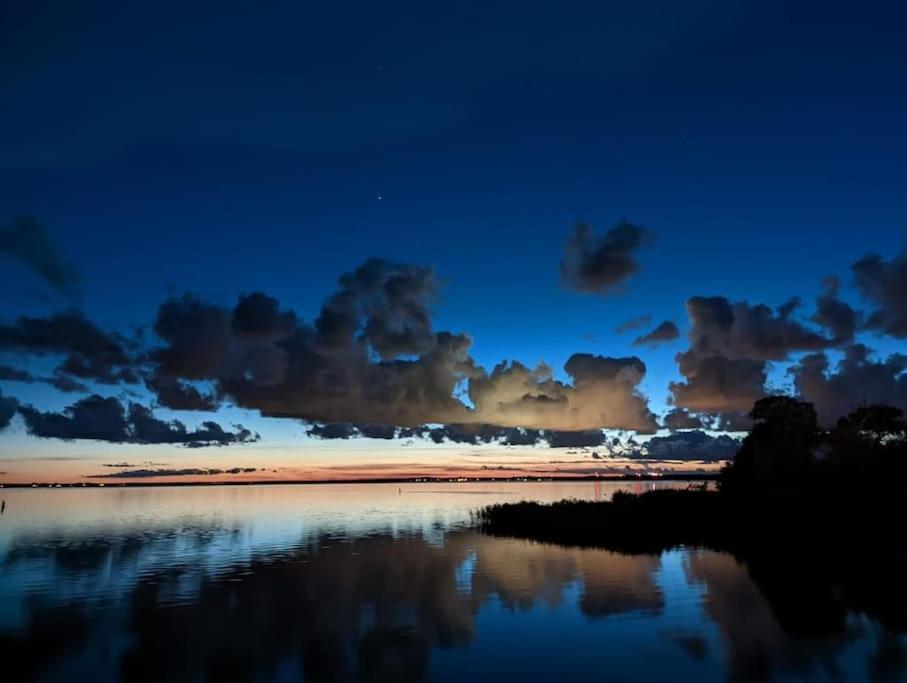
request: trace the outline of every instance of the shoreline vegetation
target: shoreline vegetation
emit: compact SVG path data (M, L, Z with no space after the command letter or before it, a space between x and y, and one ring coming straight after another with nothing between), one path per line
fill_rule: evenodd
M839 420L834 429L820 430L812 405L786 397L772 396L757 402L751 414L754 425L735 457L720 473L716 490L694 485L687 489L657 490L639 494L617 492L610 501L593 502L569 500L547 504L524 502L488 506L475 513L475 526L484 533L565 545L600 547L624 553L657 553L679 547L727 552L745 565L785 628L809 636L845 633L847 614L862 613L899 632L907 632L907 530L907 425L900 410L887 406L866 406Z
M678 546L700 546L732 550L737 546L763 542L773 545L822 543L834 540L867 546L907 550L903 513L907 513L907 421L900 410L889 406L866 406L843 418L830 430L819 429L813 405L780 395L759 400L750 414L754 424L735 456L718 474L716 489L693 483L686 489L655 490L639 494L617 492L609 502L568 500L547 504L527 502L497 504L478 510L475 523L484 531L580 545L594 544L656 551Z

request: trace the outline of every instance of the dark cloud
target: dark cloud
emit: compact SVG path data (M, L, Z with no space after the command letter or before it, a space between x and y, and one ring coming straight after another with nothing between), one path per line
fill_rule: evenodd
M0 381L12 381L29 383L34 381L34 377L27 371L7 365L0 365Z
M0 392L0 432L8 427L16 413L19 406L18 402L15 398L3 396L1 389Z
M66 393L87 393L89 390L85 384L58 372L44 380L59 391Z
M52 386L58 390L65 393L88 393L88 387L84 384L64 374L58 368L53 375L46 377L39 377L26 370L6 365L0 365L0 381L13 381L25 383L43 382Z
M826 290L817 301L817 312L813 320L830 331L832 336L824 336L793 317L800 301L793 299L774 310L762 304L751 305L744 301L732 303L724 297L691 297L686 306L691 325L690 348L676 355L679 371L685 380L670 383L671 400L676 407L705 415L713 428L736 431L747 428L750 423L746 416L755 401L765 396L769 362L787 360L793 352L824 350L838 345L852 334L853 311L837 298L837 285L832 279L826 283Z
M129 355L126 341L118 335L104 332L80 313L74 310L55 314L47 318L19 317L13 325L0 325L0 350L42 355L62 355L64 359L56 372L79 378L109 384L138 382L138 378L133 369L133 363Z
M505 445L533 445L542 440L543 432L516 428L508 428L485 424L453 424L397 428L389 425L361 425L345 423L314 424L307 432L309 436L322 439L349 439L353 438L400 439L422 438L439 444L447 442L477 445L481 444L498 443Z
M315 324L320 334L325 339L347 347L358 330L360 340L366 343L383 361L391 360L399 356L421 355L431 350L435 342L431 327L429 304L438 288L432 269L405 264L391 263L381 259L370 259L353 272L345 274L340 278L340 290L329 298Z
M577 225L565 248L565 254L560 266L563 281L569 286L580 291L596 293L605 293L613 290L638 270L639 266L636 260L636 253L650 237L649 232L644 228L622 221L601 236L594 235L590 226L585 224Z
M686 306L692 326L690 334L691 348L698 356L717 354L731 359L740 358L763 360L785 360L791 351L821 350L833 345L835 341L810 329L792 317L789 310L782 306L777 313L763 304L752 305L742 301L733 304L723 297L697 297L688 299Z
M843 358L834 369L825 353L808 354L789 370L794 380L795 389L802 399L814 404L819 420L823 425L830 426L840 417L846 415L862 405L887 404L907 411L907 355L893 354L883 360L873 360L869 349L861 344L854 344L847 348Z
M664 416L663 421L664 426L671 430L694 429L700 429L704 426L702 420L697 416L692 414L686 410L681 408L676 408L671 410Z
M825 290L817 299L817 309L811 320L822 327L829 331L832 336L832 345L837 346L851 342L860 323L860 314L849 305L838 298L840 283L837 278L830 277L825 280Z
M767 376L767 365L765 361L742 358L730 359L720 355L699 356L690 350L677 355L679 370L685 381L669 383L669 387L674 405L695 412L710 413L749 412L754 402L765 395L765 384Z
M543 433L538 430L529 430L517 428L503 427L487 424L452 424L416 430L416 435L431 439L437 443L448 441L456 443L465 443L475 445L485 443L497 443L505 445L534 445L540 441Z
M215 381L218 396L267 415L296 418L317 422L344 422L378 425L417 425L429 422L457 422L468 416L466 407L453 396L455 387L475 370L466 336L430 330L427 299L434 291L434 278L429 270L374 260L340 278L341 289L329 298L312 326L298 323L290 330L291 315L280 313L275 301L261 295L242 299L235 311L208 304L188 295L162 305L154 329L164 344L152 352L156 378ZM395 352L407 357L388 357Z
M421 438L439 444L446 442L472 445L489 444L532 446L544 444L554 448L578 448L602 445L609 441L602 430L561 431L557 430L538 430L496 426L487 424L454 424L399 428L356 425L345 423L314 424L306 433L312 437L324 439L350 439L360 437L390 439L396 438L403 439Z
M643 329L650 326L651 322L651 315L644 315L632 318L622 323L615 329L616 333L621 334L628 331Z
M8 226L0 226L0 254L4 254L23 263L35 271L57 292L67 297L78 298L80 290L80 279L76 270L62 255L41 224L29 217L20 217Z
M174 410L197 411L215 411L220 402L214 392L204 392L189 382L177 379L170 376L159 374L154 374L146 379L146 387L156 395L157 401L161 406Z
M187 476L202 476L251 473L258 471L258 468L250 467L235 467L230 469L202 468L162 469L139 469L123 470L118 472L103 474L86 475L87 478L141 478Z
M650 332L634 339L633 346L656 345L665 342L674 340L680 338L680 333L676 324L671 321L664 321Z
M508 429L501 441L502 444L510 446L532 446L538 443L541 438L541 433L539 430L516 428Z
M366 438L390 440L395 438L397 431L396 427L385 425L361 425L358 428L361 435Z
M602 430L586 430L584 431L547 431L543 434L543 438L551 448L578 448L599 446L607 442L607 438Z
M153 330L166 344L153 352L153 357L158 363L157 371L164 377L200 380L218 376L224 369L232 338L231 314L229 310L204 302L189 293L181 297L168 299L159 308Z
M665 436L655 436L649 439L645 446L646 453L649 458L663 460L686 460L717 461L728 460L734 457L740 445L740 440L724 435L712 436L700 430L678 432Z
M327 424L316 424L311 426L307 431L308 435L316 438L327 439L349 439L357 436L359 432L354 425L346 423L331 423Z
M294 331L297 324L295 313L288 311L281 311L277 300L260 292L255 292L241 297L233 311L231 324L233 332L242 337L279 339L289 337Z
M226 431L215 422L204 422L198 429L190 430L179 420L166 421L155 418L148 408L134 403L130 404L128 410L115 398L92 395L78 401L59 413L40 411L31 406L19 406L18 411L25 421L27 429L34 436L67 440L94 440L118 443L153 444L181 444L192 447L250 442L259 438L240 426L235 432Z
M518 363L501 363L489 374L476 364L468 352L472 341L465 335L431 329L429 305L438 287L431 270L374 259L340 278L340 288L328 298L312 325L300 322L263 293L245 296L233 310L208 304L188 295L161 305L154 328L163 344L149 354L155 368L149 386L157 389L159 403L173 407L208 401L176 401L163 394L163 388L181 388L173 382L207 380L214 384L213 395L269 416L294 418L321 424L371 425L370 432L379 438L377 427L418 427L425 424L494 425L498 427L561 430L615 428L653 431L658 427L639 388L646 366L637 358L611 358L574 355L565 366L573 384L553 380L546 365L531 369ZM474 438L462 431L434 438ZM461 400L457 390L465 386L470 405ZM323 436L319 427L312 435Z
M867 255L852 266L854 282L862 296L877 307L866 318L866 327L900 338L907 337L907 249L890 261L884 261L879 254Z

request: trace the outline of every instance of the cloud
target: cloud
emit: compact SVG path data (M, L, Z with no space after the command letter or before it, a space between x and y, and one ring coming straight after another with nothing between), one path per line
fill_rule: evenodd
M41 224L31 217L21 217L14 220L12 224L7 226L0 226L0 254L4 254L27 265L37 273L58 293L71 298L78 298L80 293L80 279L76 270L62 255Z
M63 355L63 361L56 372L65 375L110 384L138 382L138 378L133 369L125 340L118 335L104 332L80 313L75 311L66 311L44 318L21 316L11 325L0 325L0 351L9 351L43 355Z
M146 378L146 387L155 394L157 401L161 406L174 410L197 411L216 411L220 401L214 392L204 392L192 384L175 378L171 376L154 374Z
M585 431L550 431L544 433L544 439L551 448L578 448L599 446L607 442L607 438L602 430L587 430Z
M656 345L665 342L674 340L680 338L680 333L676 324L671 321L664 321L649 333L638 337L633 341L633 346Z
M671 430L692 429L700 429L704 426L702 420L697 416L690 413L686 410L681 408L676 408L671 410L664 416L663 421L664 426Z
M64 393L87 393L89 390L86 385L72 378L57 372L52 376L44 379L47 383Z
M564 367L572 383L554 380L545 364L531 369L519 363L501 363L489 373L475 363L469 353L471 341L467 335L432 330L430 306L438 287L431 270L374 259L340 278L340 288L329 297L312 324L303 323L265 294L244 296L233 310L204 302L190 295L168 300L159 309L154 329L162 343L148 353L153 369L149 386L157 391L159 403L172 407L210 403L205 397L176 401L163 390L168 387L181 399L186 382L205 381L213 383L211 396L269 416L299 419L317 424L369 425L370 434L381 438L379 427L418 427L425 424L470 425L557 430L613 428L653 431L658 427L639 388L647 368L637 357L615 358L575 354ZM323 436L323 427L315 427L313 436ZM460 390L464 389L470 403L461 400Z
M590 226L585 224L577 225L566 246L564 256L560 266L561 276L566 285L579 291L602 294L612 291L638 270L639 266L636 260L636 253L650 238L650 233L644 228L622 221L600 236L594 235Z
M344 423L315 424L306 432L309 436L322 439L349 439L358 438L405 439L422 438L438 444L449 442L474 445L495 443L506 446L532 446L544 443L553 448L578 448L605 444L608 440L602 430L565 431L551 430L539 430L497 426L486 424L457 424L396 428L386 426L358 425Z
M831 337L821 333L792 317L800 302L793 298L775 310L763 304L752 305L744 301L733 303L721 296L708 297L696 296L689 299L686 306L691 325L688 349L677 354L676 359L683 381L670 383L671 401L676 407L696 413L706 414L713 428L737 431L747 429L751 423L746 416L755 401L765 396L769 362L788 360L792 352L817 351L835 347L852 335L854 314L847 305L837 299L837 283L829 279L824 293L819 297L814 321L832 332Z
M646 365L637 357L608 357L579 353L571 356L563 367L573 384L567 384L553 379L546 365L532 370L518 363L501 363L488 375L478 375L470 379L468 393L473 404L475 421L503 426L524 427L564 431L574 431L606 428L632 430L649 433L658 429L655 417L638 388L646 372Z
M61 412L42 412L31 406L19 406L18 411L25 421L28 432L36 437L66 440L95 440L116 443L155 444L181 444L190 447L243 443L258 440L258 436L238 425L235 432L226 431L215 422L204 422L198 429L190 430L179 420L166 421L155 418L150 409L132 402L127 409L116 398L99 396L95 394L74 403Z
M790 307L781 306L777 312L763 304L751 305L743 300L733 304L725 297L707 297L695 296L688 300L686 306L692 328L690 333L691 349L698 355L719 354L730 359L739 358L766 360L784 360L791 351L804 351L825 349L835 344L835 340L810 329L792 317Z
M295 314L290 311L280 311L277 300L260 292L254 292L240 297L232 315L231 326L234 333L241 337L264 339L278 339L287 337L295 330L297 322Z
M0 431L1 431L7 428L11 422L17 411L19 404L15 398L3 396L1 389L0 391Z
M677 355L679 370L685 381L669 383L669 387L674 405L696 412L714 413L735 412L749 412L754 402L765 395L765 384L767 377L766 361L741 358L730 359L720 355L699 356L690 350Z
M162 469L128 469L113 473L86 475L86 478L141 478L187 476L202 476L253 473L259 470L254 467L235 467L230 469L204 468Z
M615 330L616 334L621 334L627 331L642 329L648 327L651 323L651 315L642 315L627 320L620 324Z
M734 457L740 445L740 440L732 438L724 434L714 437L701 430L675 432L667 436L654 436L646 442L645 449L648 457L661 460L698 460L710 462L728 460Z
M793 378L796 391L803 400L810 402L815 406L820 423L829 427L840 417L846 415L862 405L887 404L907 411L907 354L893 354L882 360L872 360L870 349L861 344L853 344L846 349L844 357L833 370L826 353L808 354L788 371Z
M889 261L883 260L879 254L868 255L852 265L854 283L864 298L877 306L867 317L865 324L868 329L876 330L900 338L907 338L907 249Z
M837 297L841 282L836 278L830 277L825 280L825 291L817 299L817 309L811 320L829 331L832 336L832 345L836 346L851 342L857 329L861 322L861 315L849 305Z
M6 365L0 365L0 381L13 381L26 383L43 382L48 384L60 391L66 393L85 393L89 390L86 385L64 374L58 368L53 375L46 377L37 377L25 370Z
M359 434L358 430L354 425L346 423L331 423L329 424L317 424L310 427L307 431L308 435L316 438L327 439L351 439Z
M6 365L0 365L0 381L12 381L30 383L34 381L34 377L27 371Z

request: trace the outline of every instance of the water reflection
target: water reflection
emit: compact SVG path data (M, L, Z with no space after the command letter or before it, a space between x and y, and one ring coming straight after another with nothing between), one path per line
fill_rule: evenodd
M232 514L215 507L204 513L196 499L162 517L149 510L129 522L82 518L76 524L24 524L5 530L0 569L0 656L4 680L242 680L377 681L550 680L557 676L577 680L749 680L811 677L816 680L903 679L905 643L893 620L883 623L842 606L840 627L823 632L800 633L783 620L789 604L750 578L750 567L725 554L697 550L633 556L592 549L573 549L474 534L458 524L430 523L427 532L375 528L359 533L361 518L299 528L289 520L271 521L265 534L254 517Z

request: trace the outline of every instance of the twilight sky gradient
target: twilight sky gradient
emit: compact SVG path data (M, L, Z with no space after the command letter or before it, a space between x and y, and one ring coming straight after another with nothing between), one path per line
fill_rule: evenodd
M127 472L134 478L330 478L427 474L621 471L625 468L710 467L734 450L725 433L745 429L748 406L767 391L787 391L814 402L826 423L864 402L884 401L907 409L907 212L904 190L907 173L907 8L900 2L711 2L405 3L37 2L0 7L0 482L70 480Z

